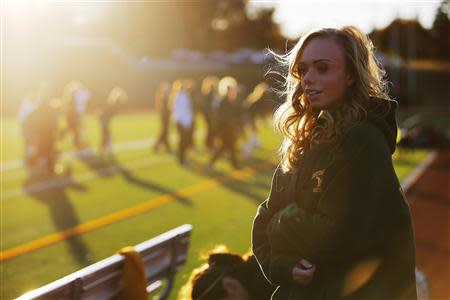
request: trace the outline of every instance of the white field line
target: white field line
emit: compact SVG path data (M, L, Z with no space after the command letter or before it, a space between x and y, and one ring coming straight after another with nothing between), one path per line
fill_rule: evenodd
M130 150L142 149L147 147L150 149L154 142L155 142L156 138L147 138L149 139L134 140L113 144L112 149L112 153L117 153ZM75 151L62 152L59 158L61 160L65 160L79 156L83 156L84 155L88 156L96 153L97 148L90 147L82 150L73 150ZM10 171L21 168L24 168L23 161L22 159L18 159L4 162L5 163L0 163L0 172ZM204 138L205 130L199 130L194 133L194 138ZM170 140L177 140L177 134L170 134L168 138L170 142Z
M8 190L2 192L1 202L29 193L34 193L42 191L46 189L63 187L71 184L75 184L88 181L102 177L101 174L114 175L120 173L123 167L127 170L133 170L145 168L160 163L168 161L170 157L168 156L155 156L151 158L143 159L124 164L110 166L83 173L74 177L64 176L53 180L37 183L24 187L15 188Z
M147 139L128 141L116 144L113 145L113 153L121 152L129 150L142 149L140 148L150 147L155 139L154 138L150 139ZM76 157L77 156L90 155L95 154L96 149L92 148L87 148L87 149L63 152L59 158L63 160ZM13 160L5 162L0 164L0 172L10 171L16 169L24 167L22 158L17 160Z

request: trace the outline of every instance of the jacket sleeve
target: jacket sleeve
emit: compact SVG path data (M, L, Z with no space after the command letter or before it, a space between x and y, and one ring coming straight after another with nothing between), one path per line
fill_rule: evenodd
M256 216L253 222L252 235L252 250L255 257L266 278L271 284L276 285L285 284L293 281L291 273L294 266L300 260L300 256L293 256L274 254L267 234L269 230L271 220L275 213L282 207L283 197L285 190L285 185L281 182L279 168L276 169L272 180L272 184L269 196L258 208Z
M389 150L382 134L376 128L370 130L359 130L353 133L343 146L340 166L324 183L324 189L320 197L317 209L314 213L307 213L295 204L290 204L282 212L277 214L271 234L280 237L305 258L317 264L332 264L354 259L365 255L382 244L387 225L392 219L392 210L389 206L396 193L400 193L398 181L393 168Z

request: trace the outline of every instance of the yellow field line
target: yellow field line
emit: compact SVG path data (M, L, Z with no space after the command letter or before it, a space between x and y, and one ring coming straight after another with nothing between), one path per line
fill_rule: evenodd
M261 164L257 169L245 168L231 172L231 173L220 177L209 179L187 187L177 192L163 195L140 204L81 224L64 231L60 231L0 252L0 261L7 260L36 250L56 243L77 235L83 234L128 218L142 214L172 201L180 197L188 197L229 180L240 180L250 176L258 169L261 169Z

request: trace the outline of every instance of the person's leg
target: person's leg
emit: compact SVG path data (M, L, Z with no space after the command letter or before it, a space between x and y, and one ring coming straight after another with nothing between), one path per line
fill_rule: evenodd
M186 129L186 139L187 143L186 147L189 148L194 148L195 146L195 142L193 138L194 132L196 128L195 115L194 118L193 122L190 127Z
M156 141L153 146L154 151L158 151L159 150L159 146L160 146L162 142L163 144L163 132L160 132L160 133Z
M222 154L226 147L226 143L222 136L218 139L220 140L220 144L219 148L216 148L214 152L213 150L213 154L211 159L209 163L209 167L212 167L215 162L220 156Z
M107 144L108 143L107 140L108 131L105 124L102 121L101 123L101 139L100 152L106 152Z
M230 153L230 157L231 163L234 169L239 167L237 157L235 146L235 144L231 144L229 149Z
M226 146L230 156L230 160L233 167L234 168L238 168L238 164L237 159L236 149L235 144L236 146L236 138L234 134L231 131L227 137L227 142Z
M56 158L56 151L54 147L54 141L51 141L49 145L48 154L48 169L51 173L55 172Z
M167 128L166 121L164 118L164 116L161 116L160 123L160 131L157 139L153 146L154 151L158 151L160 147L161 144L165 144L165 137Z
M177 123L178 139L178 157L179 163L183 165L185 162L185 154L187 143L186 138L187 138L186 134L185 129L181 124Z
M204 118L206 126L206 134L205 145L206 147L211 149L213 145L212 125L212 121L210 115L206 113L204 113Z
M79 139L81 147L81 148L85 148L88 147L89 142L88 141L88 131L84 122L83 118L81 116L80 120L79 131Z
M82 148L81 147L80 131L80 127L78 123L77 125L74 126L73 131L73 145L78 149Z
M45 168L48 173L53 173L55 169L56 158L54 146L54 141L51 137L47 136L45 137L43 137L43 138L40 145L40 151L41 155L45 160Z
M169 141L169 136L168 138L169 132L169 126L170 126L169 122L169 118L167 118L163 120L162 129L162 138L161 143L165 146L166 150L166 152L171 152L171 147Z
M112 152L112 141L111 134L109 126L106 126L105 129L105 139L106 151L108 152Z
M168 137L168 132L166 131L163 138L162 143L164 145L166 152L171 152L171 148Z
M183 164L186 163L186 156L187 150L193 146L192 141L192 127L183 127Z
M209 149L214 149L216 141L220 131L219 129L220 129L217 123L217 120L215 119L213 114L211 114L209 118L210 119L209 132Z

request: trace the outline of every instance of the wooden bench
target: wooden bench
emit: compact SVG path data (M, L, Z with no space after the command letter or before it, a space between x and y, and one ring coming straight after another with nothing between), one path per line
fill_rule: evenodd
M117 254L89 266L58 280L25 294L18 298L19 300L30 299L80 299L87 300L120 299L121 291L121 278L123 270L124 256ZM164 288L157 299L167 299L172 288L177 271L186 261L192 227L190 224L185 224L135 246L134 249L141 255L144 265L148 284L147 291L149 294L158 291L164 285ZM168 281L163 284L163 280Z

